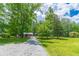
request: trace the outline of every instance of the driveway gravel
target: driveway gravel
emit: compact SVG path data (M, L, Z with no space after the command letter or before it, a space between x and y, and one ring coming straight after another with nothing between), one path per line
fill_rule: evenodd
M39 45L38 41L34 38L33 39L29 39L28 42L17 44L11 44L1 45L0 48L0 56L47 56L48 55L44 48L40 45Z

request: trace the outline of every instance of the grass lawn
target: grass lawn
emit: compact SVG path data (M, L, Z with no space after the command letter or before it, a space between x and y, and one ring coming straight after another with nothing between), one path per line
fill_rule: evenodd
M17 44L18 43L22 43L27 41L27 38L0 38L0 45L9 44L9 43L13 43Z
M47 50L49 55L52 56L79 56L79 38L67 38L63 39L60 39L62 40L56 39L39 39L42 44L46 49Z

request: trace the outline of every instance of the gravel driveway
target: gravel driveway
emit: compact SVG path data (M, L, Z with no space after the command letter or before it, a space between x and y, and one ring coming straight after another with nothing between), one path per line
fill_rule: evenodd
M25 42L26 43L16 44L11 44L1 45L0 48L0 56L47 56L47 53L42 46L39 45L36 39L30 39L27 43Z

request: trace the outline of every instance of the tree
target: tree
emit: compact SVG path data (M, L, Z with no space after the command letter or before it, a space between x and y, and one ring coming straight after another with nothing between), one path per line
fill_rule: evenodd
M71 23L71 27L72 31L77 32L79 32L79 24L74 21Z
M52 32L53 36L57 36L58 37L63 35L63 28L61 24L61 22L56 14L54 14L53 10L50 6L49 8L46 16L46 21L48 21L49 22L48 27L51 32Z
M8 26L7 22L6 18L7 18L6 14L5 5L4 4L0 4L0 33L6 32L7 24Z
M40 36L44 36L48 37L49 35L49 31L48 33L49 29L47 26L49 25L47 23L49 22L44 21L40 21L40 22L36 24L36 31Z
M70 19L64 18L62 18L61 21L61 23L63 27L64 32L64 36L67 37L69 36L69 32L71 32L72 31L71 26L72 23L71 23Z
M79 32L79 24L74 21L71 21L71 19L63 18L62 17L61 21L64 31L64 35L65 37L69 37L69 33L72 32Z
M17 34L21 34L23 38L23 33L26 32L32 32L32 21L35 20L36 16L37 15L33 12L38 9L40 9L38 8L42 5L40 4L25 4L19 3L21 4L18 3L14 4L6 4L7 6L7 8L10 12L9 27L9 30L11 34L11 35L15 35L16 37Z
M54 17L53 16L55 15L52 8L50 6L48 10L46 13L45 21L47 25L48 28L47 33L49 35L53 35L53 27Z

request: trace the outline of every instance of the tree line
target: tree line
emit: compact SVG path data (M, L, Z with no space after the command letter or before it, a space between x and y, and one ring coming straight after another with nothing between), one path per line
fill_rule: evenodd
M41 23L41 21L38 23L36 29L38 30L36 32L40 34L38 35L46 36L46 37L50 36L59 37L79 37L79 23L75 23L77 22L70 20L72 19L65 18L61 18L57 16L59 15L56 15L51 7L49 7L49 8L45 15L45 21L42 21Z
M72 20L65 18L61 18L61 19L57 16L59 15L56 15L51 7L49 7L47 12L45 14L45 21L40 21L38 22L36 13L34 12L36 11L40 11L40 7L44 4L30 3L26 3L28 4L22 3L24 4L20 3L8 3L10 4L6 3L8 4L0 4L0 33L9 33L5 35L16 36L17 34L21 34L21 37L23 37L24 32L28 33L29 32L33 32L34 35L43 36L48 36L46 37L51 36L61 37L61 36L65 37L69 37L69 36L73 37L77 37L79 36L78 32L79 34L79 24L74 21L70 21Z

